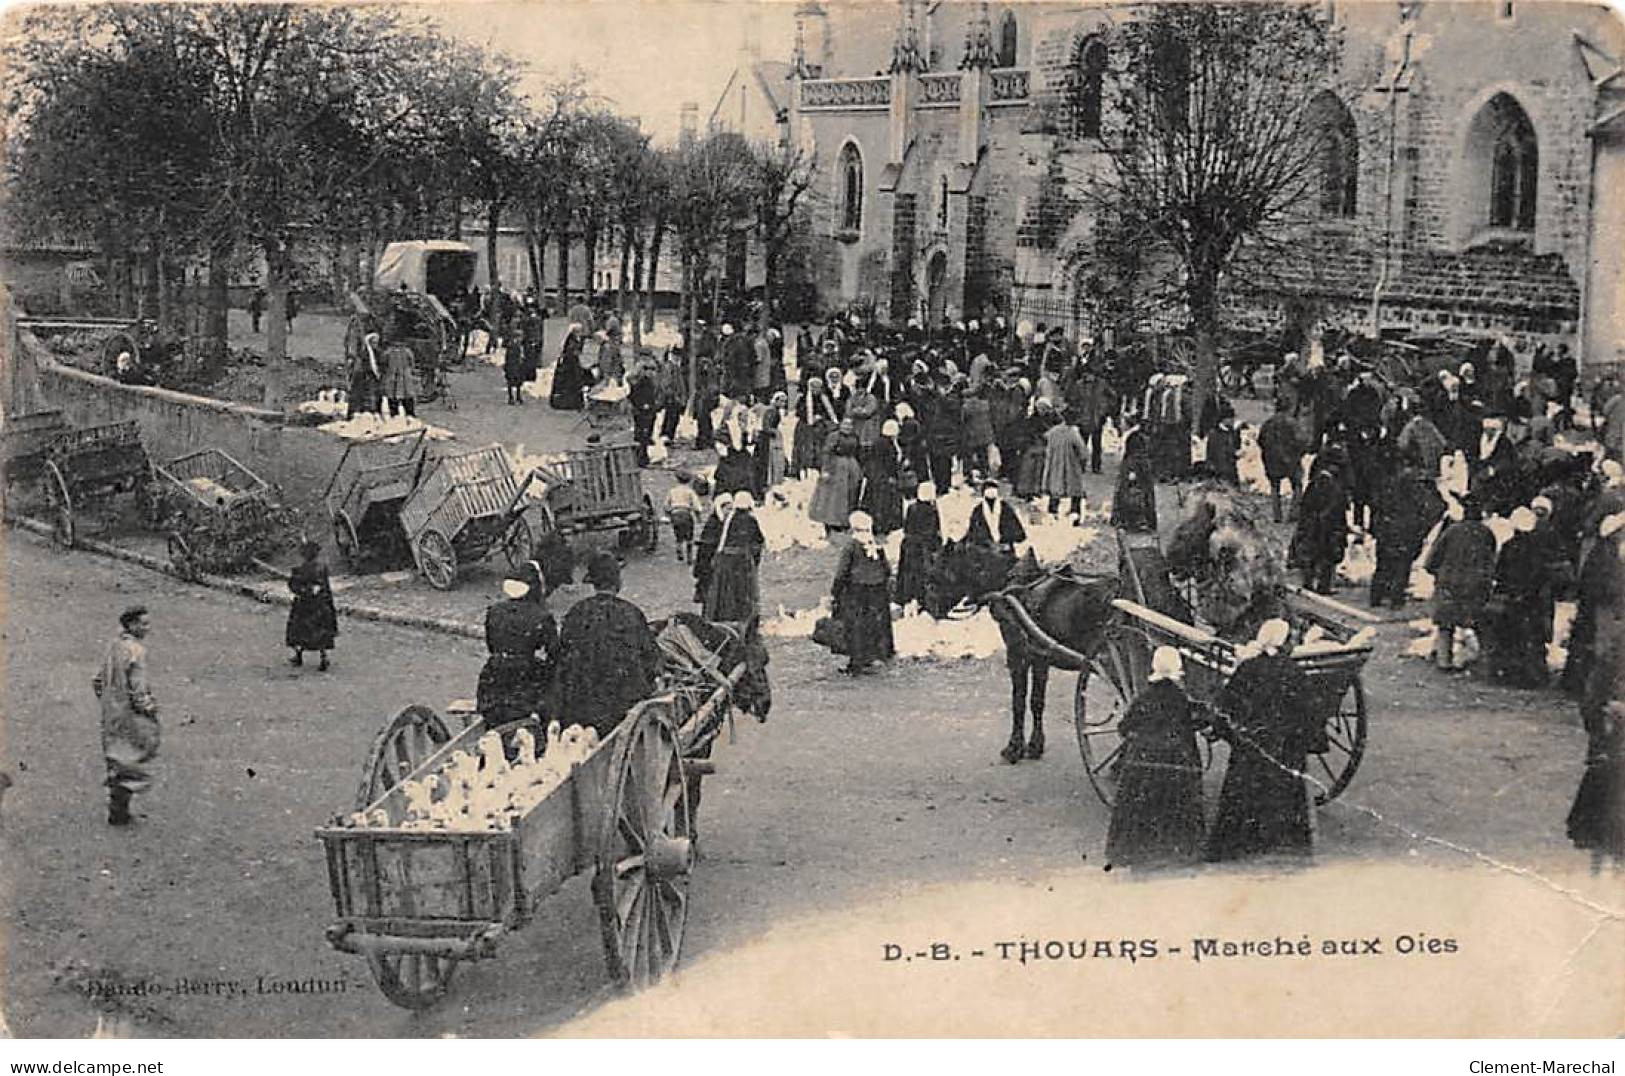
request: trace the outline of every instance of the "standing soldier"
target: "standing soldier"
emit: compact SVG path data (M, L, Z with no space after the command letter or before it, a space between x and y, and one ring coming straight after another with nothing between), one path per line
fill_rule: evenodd
M101 708L101 734L109 794L108 824L116 826L129 825L133 820L128 808L132 795L150 788L151 776L147 764L157 757L160 739L158 709L147 682L144 640L150 627L146 607L137 606L126 609L120 616L121 634L110 644L92 686Z

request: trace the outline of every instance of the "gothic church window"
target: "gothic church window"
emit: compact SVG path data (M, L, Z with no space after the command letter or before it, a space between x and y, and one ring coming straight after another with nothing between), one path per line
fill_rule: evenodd
M1106 45L1097 38L1088 38L1080 47L1074 61L1072 107L1072 137L1077 138L1098 138L1100 134L1103 80L1107 59Z
M841 150L838 174L841 178L841 229L847 231L856 232L860 230L862 222L863 168L861 156L856 145L849 142Z
M1479 226L1486 222L1490 227L1529 231L1535 228L1539 166L1538 143L1533 125L1524 109L1508 93L1498 93L1487 102L1470 124L1467 144L1469 182L1474 184L1469 194L1482 208L1477 210Z
M1018 29L1015 14L1006 11L1000 20L996 61L996 66L1002 68L1016 67L1017 53Z
M1358 180L1358 134L1354 120L1346 106L1331 92L1321 92L1310 102L1308 119L1316 142L1319 176L1318 204L1322 216L1338 218L1352 218L1356 213Z

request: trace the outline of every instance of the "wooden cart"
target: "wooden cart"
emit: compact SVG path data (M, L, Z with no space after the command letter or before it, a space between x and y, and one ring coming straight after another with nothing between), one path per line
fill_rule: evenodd
M38 489L50 446L72 427L60 410L43 410L6 416L0 426L0 458L3 462L4 515L9 518L19 503Z
M554 790L504 831L418 831L399 828L405 807L400 785L437 771L456 750L472 751L486 727L477 719L456 735L430 707L409 706L385 726L369 751L355 805L359 811L384 811L391 822L387 827L351 828L336 824L319 829L337 916L325 935L339 951L362 955L384 995L403 1008L426 1009L445 993L459 962L494 957L499 939L529 922L543 901L571 878L589 870L609 972L619 986L643 987L673 971L679 958L689 907L689 873L693 863L690 790L712 767L704 757L732 707L734 690L748 673L745 660L713 678L714 688L696 704L694 692L678 690L641 702ZM538 719L501 727L511 751L513 730L530 727L542 742Z
M225 452L208 447L154 468L158 481L158 514L166 531L170 569L182 578L193 579L203 572L215 573L242 569L274 549L278 541L279 511L271 485Z
M1161 554L1153 548L1149 557L1136 558L1123 548L1123 577L1136 600L1121 597L1112 603L1119 613L1094 654L1076 665L1080 672L1075 693L1075 728L1086 774L1100 800L1111 807L1122 740L1117 729L1129 705L1147 683L1153 650L1169 645L1181 653L1185 669L1183 686L1198 712L1208 709L1239 664L1236 645L1202 627L1151 608L1147 597L1159 597L1171 588L1165 576L1148 578L1147 568L1161 568ZM1319 628L1320 643L1291 652L1290 659L1307 675L1313 705L1322 716L1323 734L1312 754L1306 777L1316 789L1315 802L1324 806L1348 788L1363 757L1368 731L1367 702L1360 677L1373 645L1354 639L1360 632L1344 620L1338 607L1315 593L1290 586L1282 593L1294 630L1294 644L1309 630ZM1204 762L1211 764L1212 750L1204 751Z
M53 539L62 549L74 546L81 517L88 508L104 506L117 494L131 493L143 515L151 518L154 470L134 420L66 431L52 440L46 452L42 478L52 514Z
M652 554L658 547L659 530L653 500L644 492L635 443L620 441L568 452L559 460L538 467L535 472L545 486L545 497L534 513L537 540L555 532L566 538L589 532L615 531L621 548L641 547Z
M455 582L458 566L484 558L500 543L511 567L516 567L531 557L532 536L525 518L530 488L539 478L533 471L521 484L513 473L506 451L498 444L471 452L437 458L426 466L419 483L402 504L399 517L420 571L436 589L449 589Z
M386 546L399 546L403 541L400 519L401 506L417 485L425 462L425 430L418 430L348 445L325 491L324 501L331 521L336 552L347 567L354 571L369 555L376 555Z

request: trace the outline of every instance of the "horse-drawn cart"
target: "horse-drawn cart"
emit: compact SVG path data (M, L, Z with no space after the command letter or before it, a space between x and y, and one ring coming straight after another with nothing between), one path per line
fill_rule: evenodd
M542 901L571 878L589 870L609 971L620 986L642 987L671 972L678 960L689 910L689 875L693 861L693 806L701 776L712 772L708 750L753 670L747 627L703 625L703 634L721 641L701 644L689 667L709 678L709 692L695 692L696 675L633 707L619 725L575 763L546 796L496 830L426 829L407 826L406 784L438 772L458 751L471 751L488 728L477 719L454 735L439 714L424 706L407 707L380 731L363 769L356 807L384 824L357 828L335 823L315 831L323 844L337 917L325 934L337 950L365 956L379 988L392 1002L411 1009L426 1009L445 993L459 962L493 957L500 939L534 918ZM525 728L541 744L541 720L533 717L497 729L511 758Z
M48 502L53 514L53 539L63 548L72 548L76 539L80 515L89 506L106 504L118 493L132 493L143 515L151 515L153 468L134 420L69 430L54 437L46 450L42 477Z
M531 556L532 538L525 516L531 485L540 479L533 471L522 483L516 479L503 446L495 445L470 452L436 459L425 468L420 483L403 501L399 517L420 571L436 589L448 589L454 584L459 564L483 559L500 543L510 565L515 568Z
M659 532L653 500L644 492L635 443L618 441L611 444L570 451L536 468L535 474L545 485L545 496L536 513L538 540L552 533L567 537L588 532L615 531L621 548L641 547L651 553L657 548Z
M381 547L402 542L400 515L402 505L417 486L425 461L425 429L349 444L325 490L324 499L333 529L335 547L342 561L353 570L370 554L377 554Z
M193 579L201 572L220 572L240 569L272 550L277 542L277 510L271 485L222 450L208 448L188 454L154 468L159 483L156 512L166 533L170 568L182 578Z

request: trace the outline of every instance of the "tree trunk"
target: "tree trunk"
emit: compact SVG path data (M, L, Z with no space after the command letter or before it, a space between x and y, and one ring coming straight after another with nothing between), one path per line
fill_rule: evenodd
M212 245L209 254L207 298L203 340L199 353L204 364L205 373L211 375L223 368L228 352L228 319L229 299L228 276L233 247L229 239L224 239Z
M557 254L556 252L558 270L557 285L561 309L568 309L570 238L567 223L561 223L556 230Z
M666 222L662 219L657 218L650 238L648 259L646 263L646 289L645 330L651 332L655 328L656 310L655 302L658 283L658 276L663 236L666 229Z
M264 244L264 253L267 265L267 308L265 372L262 402L267 409L281 410L287 351L287 322L286 318L289 266L290 259L285 244L278 239L267 239Z
M1192 372L1194 392L1192 400L1192 417L1193 429L1199 423L1208 399L1216 392L1218 360L1216 342L1219 326L1217 270L1196 269L1189 277L1187 295L1196 337L1194 366Z
M635 239L632 228L623 228L620 263L617 292L617 308L624 324L629 308L628 303L631 291L630 276L631 255Z
M504 334L504 322L505 304L497 301L495 297L501 292L499 257L499 230L501 214L501 203L493 199L488 205L487 216L487 255L488 283L492 297L491 308L493 315L490 330L495 337L502 338Z
M642 237L632 234L629 239L633 247L633 259L630 288L630 309L633 345L634 349L641 348L643 333L643 315L642 311L643 291L644 258L645 252L644 244L638 240Z
M527 261L531 277L531 282L537 294L539 303L545 303L543 274L541 270L544 255L541 250L535 210L527 206L524 215L524 231Z
M142 271L142 278L137 307L137 316L141 318L156 317L159 304L159 259L155 241L149 240L146 250L141 253L140 260Z
M585 265L587 277L585 287L586 300L590 306L596 294L596 252L598 244L598 229L596 221L589 218L584 228L584 245Z
M694 330L697 310L697 301L694 277L694 259L691 251L685 247L682 254L682 294L680 300L680 323L683 341L688 360L688 390L685 411L691 415L695 414L698 362L697 354L698 346L697 335Z
M768 327L775 322L774 306L777 289L777 282L780 242L764 244L764 279L762 307L758 329L765 332Z

